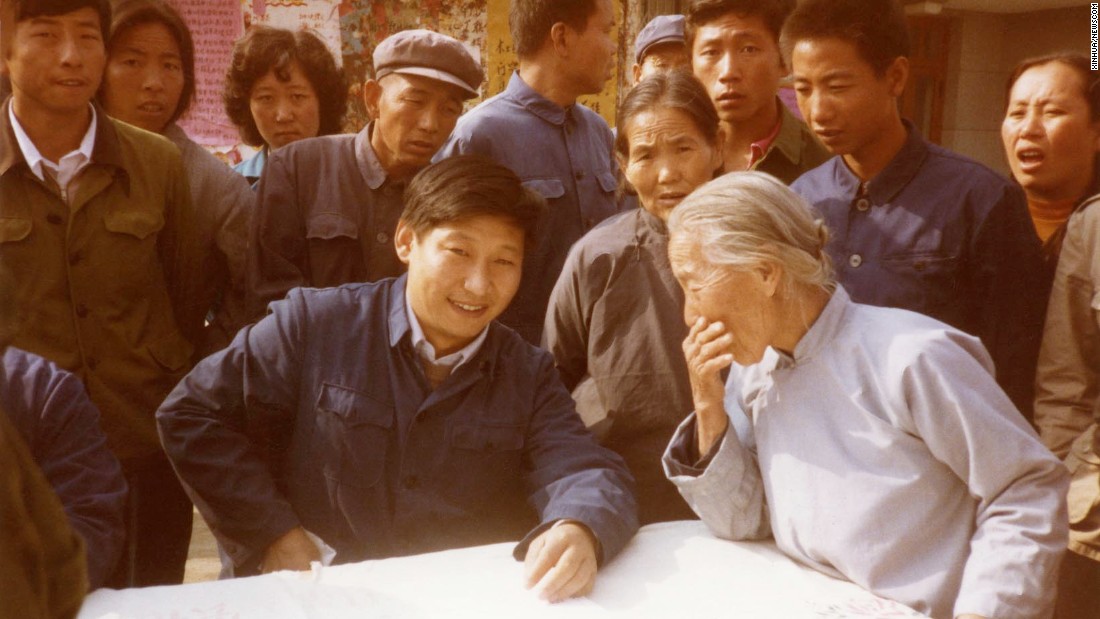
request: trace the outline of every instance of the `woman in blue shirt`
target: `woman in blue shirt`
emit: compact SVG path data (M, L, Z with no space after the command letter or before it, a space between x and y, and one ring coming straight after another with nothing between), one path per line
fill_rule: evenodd
M297 140L340 132L346 107L345 81L331 54L318 37L305 30L293 31L255 24L235 45L223 95L227 116L238 128L243 142L261 149L253 156L233 168L248 179L254 189L260 177L269 152Z

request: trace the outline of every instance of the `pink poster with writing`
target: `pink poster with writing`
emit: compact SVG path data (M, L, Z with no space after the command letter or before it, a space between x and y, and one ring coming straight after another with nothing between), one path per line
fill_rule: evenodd
M239 141L237 129L226 117L222 100L225 73L231 59L233 44L244 32L244 22L241 0L169 0L170 4L178 10L190 28L195 48L195 98L189 110L178 122L188 135L198 143L209 146L223 146L235 144Z

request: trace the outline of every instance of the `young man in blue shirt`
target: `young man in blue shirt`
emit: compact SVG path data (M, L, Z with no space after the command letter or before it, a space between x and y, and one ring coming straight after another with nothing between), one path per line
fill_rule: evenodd
M1041 258L1039 240L1028 215L1024 195L1017 186L978 163L925 141L918 129L900 117L897 100L907 84L909 40L903 9L891 0L811 0L800 4L784 26L782 44L792 69L799 106L811 129L835 156L791 185L823 215L833 238L827 248L840 280L855 302L907 309L926 314L980 338L995 362L997 381L1026 417L1030 418L1037 353L1049 283Z
M228 349L206 359L170 395L158 413L162 441L183 482L240 573L251 570L304 569L320 557L320 541L334 549L336 562L358 561L523 538L514 555L526 559L528 584L552 601L583 594L591 589L598 564L619 552L638 527L632 480L618 456L598 445L584 427L548 353L524 342L518 334L493 321L512 300L544 205L511 171L480 156L459 156L428 167L411 181L395 239L397 253L409 270L399 278L327 289L294 289L258 323L242 330ZM265 429L259 440L251 428Z

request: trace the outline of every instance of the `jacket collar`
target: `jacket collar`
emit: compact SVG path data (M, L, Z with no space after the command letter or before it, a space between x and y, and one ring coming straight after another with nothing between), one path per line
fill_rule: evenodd
M359 163L359 168L365 181L370 189L376 190L386 182L388 176L371 144L370 137L376 126L376 121L372 121L354 137L354 146L356 157Z
M407 342L412 355L417 353L412 350L413 333L406 308L406 291L408 274L405 273L393 280L389 289L388 310L388 342L391 348L399 350L403 342ZM498 356L496 347L501 335L499 331L504 328L494 320L487 327L488 332L479 348L463 366L475 366L481 371L493 376Z
M920 170L928 156L930 151L927 143L912 123L903 119L903 123L907 132L907 138L902 147L884 169L867 182L867 188L872 204L880 205L889 203L910 183ZM843 157L837 157L836 182L846 195L856 195L862 182L843 161Z
M662 237L667 238L669 234L666 223L657 216L652 214L639 204L638 209L638 227L637 227L639 238L645 229L652 233Z
M801 163L802 155L802 145L803 123L791 113L785 104L777 97L776 102L779 107L781 118L779 132L770 151L778 151L791 163L797 165Z
M113 121L97 103L92 102L98 120L96 127L95 138L91 161L91 165L102 165L112 167L126 174L120 141ZM19 146L9 119L9 109L13 102L10 95L0 108L0 175L4 175L13 167L20 163L26 168L26 161Z
M744 372L749 381L759 383L746 386L743 393L748 394L766 391L770 385L770 374L776 370L789 369L812 359L832 343L842 329L845 317L853 302L841 284L837 284L829 300L810 328L797 343L794 350L789 354L769 346L758 363L745 368Z
M407 335L411 338L411 329L406 312L405 303L407 280L408 275L405 273L396 278L390 287L388 315L389 345L395 349Z
M552 124L560 126L564 125L569 117L573 105L564 108L544 97L532 88L522 79L517 69L512 75L505 91L506 95L533 114Z
M843 326L845 316L852 304L850 297L841 284L836 284L834 291L822 311L795 347L792 357L795 363L800 363L812 358L832 343L837 337Z

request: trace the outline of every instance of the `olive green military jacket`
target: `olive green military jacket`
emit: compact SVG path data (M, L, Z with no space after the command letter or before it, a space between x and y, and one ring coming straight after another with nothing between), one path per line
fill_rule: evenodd
M80 175L70 203L65 202L55 182L39 180L27 165L9 120L10 97L0 108L0 263L13 274L23 319L13 345L43 356L81 377L99 410L109 445L126 469L133 470L142 460L162 454L152 417L162 400L188 370L212 298L205 277L211 257L199 235L179 150L164 138L109 118L100 108L91 163Z

